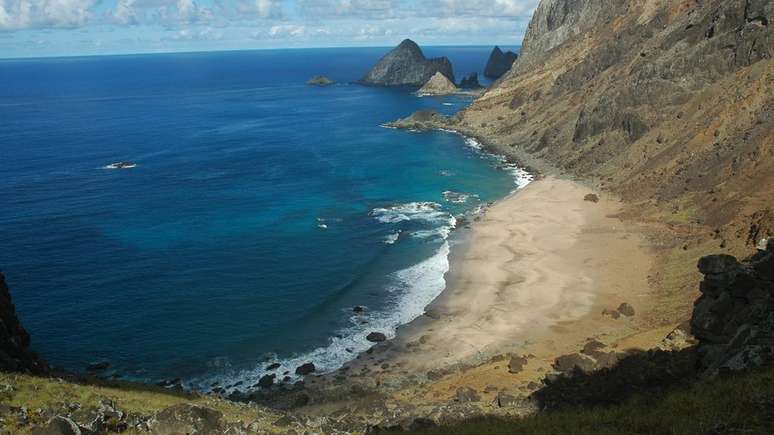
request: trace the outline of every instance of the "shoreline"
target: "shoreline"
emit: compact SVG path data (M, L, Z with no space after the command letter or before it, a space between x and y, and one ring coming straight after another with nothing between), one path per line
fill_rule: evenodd
M454 400L457 388L469 388L495 396L504 390L513 395L523 395L528 384L534 389L545 375L553 371L552 364L558 356L580 351L586 341L595 339L616 350L639 348L638 334L654 330L643 315L652 304L648 273L654 263L654 255L646 246L642 233L614 216L623 205L614 198L602 197L597 204L583 199L590 189L576 182L550 176L541 178L497 201L467 228L458 228L449 258L450 267L445 276L446 287L426 308L426 314L398 328L394 339L378 344L333 374L318 377L311 383L321 389L355 386L390 395L396 400L429 405ZM637 312L634 316L614 319L601 313L606 309L614 310L622 303L632 304ZM524 356L529 361L520 373L509 373L507 355ZM641 348L650 347L656 338L644 337ZM491 392L492 385L502 386Z

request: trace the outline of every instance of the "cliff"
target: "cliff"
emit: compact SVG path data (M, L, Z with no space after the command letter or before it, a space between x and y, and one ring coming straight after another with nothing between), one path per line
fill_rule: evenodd
M489 78L495 79L499 78L510 70L513 64L518 58L517 54L509 51L504 53L497 45L491 53L485 68L484 75Z
M4 276L0 272L0 371L25 372L38 374L45 373L48 369L46 363L31 350L30 343L30 337L21 324L16 314Z
M419 87L424 85L434 75L439 72L454 84L455 80L451 63L446 57L427 59L418 45L407 38L382 58L362 79L361 83L374 86L410 86Z
M774 238L762 245L757 253L741 262L729 255L715 255L704 257L699 261L698 267L704 278L700 285L701 297L696 301L691 323L693 335L700 340L701 369L707 377L730 372L740 372L774 364Z
M741 253L774 230L774 214L770 200L774 195L774 68L773 3L761 0L713 0L699 3L676 0L629 2L606 0L543 0L538 7L527 31L520 58L511 70L482 97L451 121L455 130L481 138L493 149L537 168L572 175L618 195L631 205L627 214L634 219L666 223L689 249L704 243L704 250L719 248Z

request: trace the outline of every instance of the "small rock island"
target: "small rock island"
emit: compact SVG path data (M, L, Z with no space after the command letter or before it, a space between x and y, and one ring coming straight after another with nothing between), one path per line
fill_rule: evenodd
M436 72L424 86L417 91L417 96L434 96L454 94L460 90L444 75L440 72Z
M306 83L307 85L323 87L328 86L335 84L335 82L327 77L322 75L316 75L309 79Z
M403 86L420 87L426 84L436 73L440 73L453 83L455 82L452 65L449 59L445 57L429 59L425 57L419 46L412 40L406 39L388 53L361 79L360 83L372 86Z
M507 72L508 72L518 57L516 53L509 51L504 53L497 45L491 53L485 69L484 74L487 78L498 79Z

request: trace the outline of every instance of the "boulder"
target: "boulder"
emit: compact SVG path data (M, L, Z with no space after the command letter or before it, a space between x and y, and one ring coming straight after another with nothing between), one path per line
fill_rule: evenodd
M267 371L272 371L277 369L281 367L282 366L278 363L273 363L271 364L264 369Z
M87 371L92 372L97 372L106 370L110 367L110 363L107 361L103 361L99 362L93 363L87 366Z
M603 309L602 314L603 315L611 317L614 319L616 319L620 318L620 313L616 310L609 309L605 308L607 309Z
M475 402L479 402L481 398L476 391L469 387L460 387L456 389L455 397L457 402L464 403Z
M619 313L627 317L631 317L635 315L635 311L633 307L629 304L627 303L623 303L621 304L620 304L617 310Z
M312 373L315 372L316 368L314 364L310 362L311 363L306 363L296 368L295 373L298 375L304 376Z
M367 335L366 339L370 342L377 343L386 341L386 335L380 332L372 332Z
M218 411L208 408L189 404L180 404L169 407L160 412L149 422L149 426L152 433L160 435L189 434L199 434L203 435L224 433L224 426L222 420L222 413Z
M508 51L509 52L503 52L497 45L491 53L485 68L484 73L485 76L492 79L497 79L509 71L518 57L516 53Z
M577 369L587 373L592 372L596 367L596 361L592 358L583 354L576 353L574 354L564 355L557 358L554 363L553 366L557 371L565 373L573 371Z
M520 356L513 356L510 360L508 367L510 373L515 374L520 373L528 362L527 358Z
M68 418L61 416L57 416L48 421L47 426L35 427L30 430L30 435L80 435L84 433L77 424Z
M361 306L355 306L352 311L356 314L361 314L365 313L366 310L365 307Z
M588 194L584 196L584 201L588 202L597 203L599 202L599 198L598 195L594 194Z
M455 83L451 61L445 57L433 59L427 59L418 45L413 41L406 39L382 58L378 62L363 78L360 83L373 86L406 86L419 87L424 85L434 75L439 72L445 76L448 80Z
M266 374L260 378L258 383L257 385L262 388L269 388L274 384L276 376L275 374Z
M517 406L517 405L521 404L521 400L514 396L503 392L499 392L495 399L494 405L500 408L511 407Z
M458 88L445 76L441 72L436 72L417 92L417 96L433 96L454 94L454 93L458 92Z

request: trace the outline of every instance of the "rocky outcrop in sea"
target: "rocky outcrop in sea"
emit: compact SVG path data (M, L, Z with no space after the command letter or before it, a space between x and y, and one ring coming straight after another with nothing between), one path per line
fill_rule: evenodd
M516 53L510 51L504 52L497 46L496 46L491 53L484 71L484 75L489 78L495 79L499 78L511 69L512 66L518 57Z
M0 371L23 372L41 374L48 371L47 365L36 353L31 350L30 344L31 340L29 335L21 324L16 314L9 290L6 284L4 275L0 272Z
M315 75L305 83L308 85L324 87L329 86L335 84L334 81L325 76L319 75Z
M455 82L452 65L448 58L444 57L431 59L427 59L418 45L410 39L406 39L386 55L361 79L360 83L373 86L409 86L418 87L422 86L430 80L432 76L439 72L453 83Z
M479 81L477 72L473 72L468 75L461 80L459 87L462 89L478 89L483 88Z
M417 91L417 95L421 96L442 95L449 95L457 92L458 88L445 76L441 73L437 71L424 86Z

